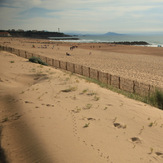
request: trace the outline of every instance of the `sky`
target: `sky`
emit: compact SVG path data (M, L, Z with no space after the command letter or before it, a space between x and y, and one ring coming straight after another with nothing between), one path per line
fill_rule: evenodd
M109 32L124 33L150 33L159 32L163 33L163 0L0 0L0 29L6 30L10 29L37 30L58 31L58 27L61 32L73 32L71 31L90 33L105 33Z

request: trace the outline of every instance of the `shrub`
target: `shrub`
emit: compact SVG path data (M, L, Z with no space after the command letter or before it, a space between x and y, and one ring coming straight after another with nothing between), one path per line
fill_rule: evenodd
M84 125L83 128L85 128L89 127L89 124L91 123L88 123Z
M47 67L47 63L43 62L39 57L32 57L28 59L30 60L28 61L35 63L41 64L42 65L46 65Z
M152 105L156 106L161 109L163 110L163 92L158 90L156 90L154 94L150 96L149 101Z
M61 91L64 92L70 92L78 90L77 89L77 87L71 87L69 88Z
M141 96L137 94L126 92L128 91L121 90L110 85L105 84L97 80L86 77L82 77L80 78L84 78L84 79L99 85L100 86L104 88L106 88L112 91L122 94L127 97L130 98L146 103L156 107L162 110L163 110L163 91L159 90L155 90L157 91L150 96ZM89 95L91 94L86 94Z

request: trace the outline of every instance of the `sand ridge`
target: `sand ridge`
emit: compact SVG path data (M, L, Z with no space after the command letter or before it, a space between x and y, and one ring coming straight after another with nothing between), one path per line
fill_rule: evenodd
M0 81L0 122L3 127L2 134L2 145L10 162L16 163L23 162L43 162L70 163L74 162L83 163L96 163L112 162L117 163L122 162L126 163L149 162L163 162L163 145L162 141L163 133L163 111L140 102L129 99L121 95L102 88L97 85L84 80L68 72L62 71L37 64L29 63L27 59L21 58L6 52L0 52L0 72L1 76Z

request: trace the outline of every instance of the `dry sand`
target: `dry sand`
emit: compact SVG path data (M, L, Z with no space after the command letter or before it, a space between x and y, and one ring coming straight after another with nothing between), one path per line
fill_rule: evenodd
M6 156L10 163L29 163L33 162L50 163L123 163L163 163L163 111L140 102L129 99L121 95L99 87L98 85L88 82L70 73L28 62L26 59L18 57L7 52L0 52L0 125L3 126L1 141L2 146L5 150Z
M87 66L101 70L109 73L113 75L117 75L124 78L133 80L163 88L163 48L153 47L130 46L124 45L115 45L102 43L97 44L87 43L71 43L57 42L45 40L32 39L16 38L0 38L0 44L28 51L34 53L60 60L67 61ZM76 45L79 47L72 50L69 48L74 45ZM66 52L70 53L72 56L66 56ZM31 48L34 44L35 48ZM40 48L45 47L46 44L46 48Z

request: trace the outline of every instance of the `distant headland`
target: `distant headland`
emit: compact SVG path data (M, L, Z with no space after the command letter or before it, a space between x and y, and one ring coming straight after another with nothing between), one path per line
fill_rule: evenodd
M68 40L80 40L80 37L78 37L83 35L72 35L67 33L67 34L59 32L40 31L34 30L30 30L26 31L22 30L17 30L11 29L13 30L0 30L0 37L9 37L26 38L40 39L57 40L65 41ZM111 44L115 44L132 45L149 45L149 43L144 41L119 41L117 42L107 42L107 43ZM85 35L88 36L111 36L124 35L126 34L122 34L111 32L109 32L104 34L98 35ZM83 36L85 36L84 34Z
M23 37L32 38L45 39L49 39L49 37L71 37L71 35L63 34L65 33L55 32L42 31L32 30L25 31L23 30L0 30L0 36L3 37L9 37L7 36L14 37Z

